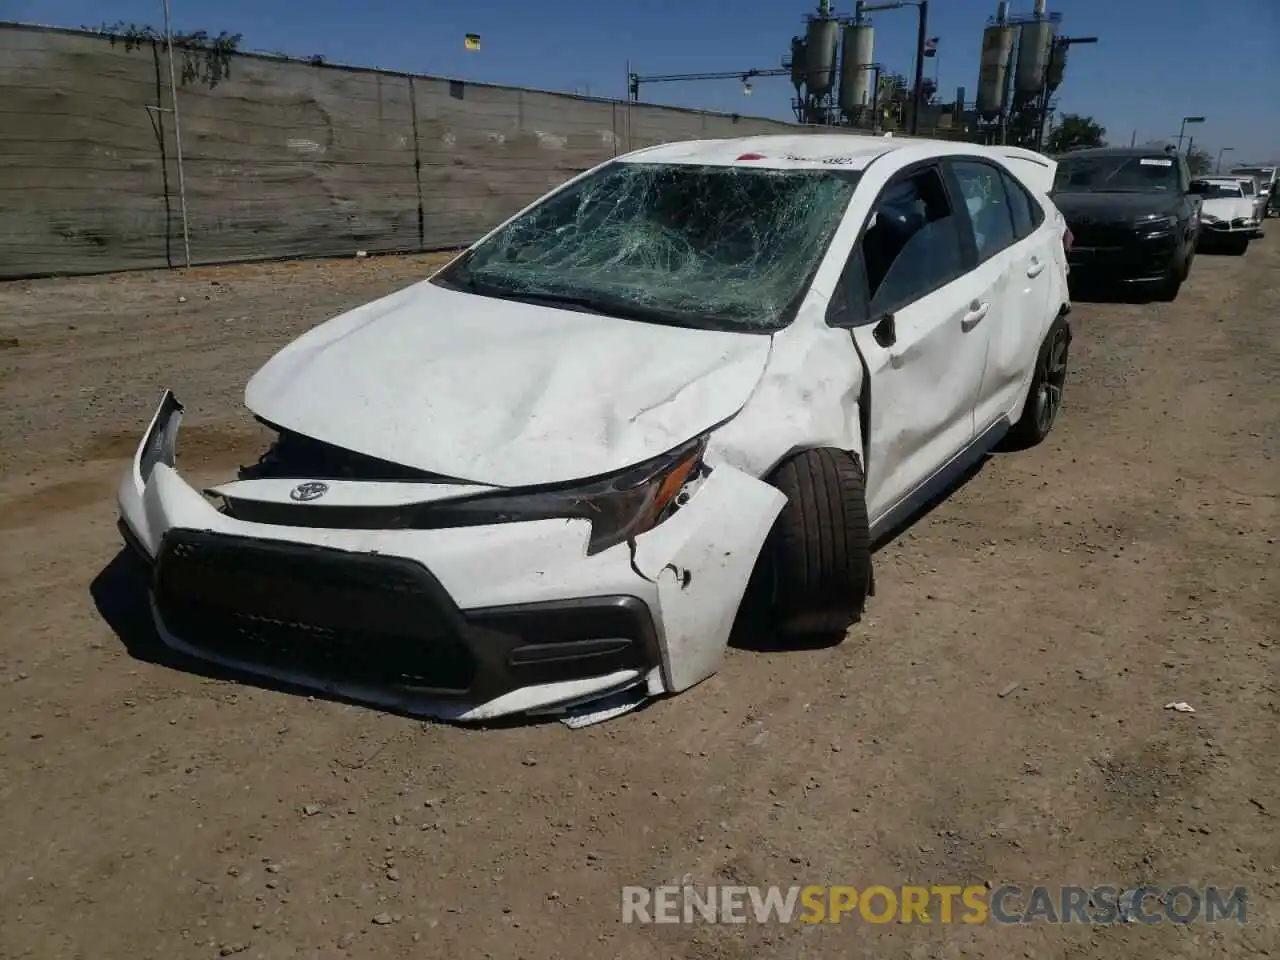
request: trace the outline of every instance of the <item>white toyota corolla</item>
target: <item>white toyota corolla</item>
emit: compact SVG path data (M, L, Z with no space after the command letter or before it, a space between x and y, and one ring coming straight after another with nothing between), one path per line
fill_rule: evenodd
M681 691L716 672L752 571L770 595L779 635L844 634L872 591L871 545L1012 432L1026 446L1046 436L1061 406L1069 341L1065 222L1047 196L1056 164L1029 150L837 134L671 143L620 156L573 179L494 230L432 277L319 325L277 353L247 384L246 407L278 434L274 445L234 480L204 492L187 484L176 466L182 405L167 390L118 491L123 535L151 563L153 616L163 641L197 656L268 677L429 716L472 722L514 713L562 713L625 691L636 697Z

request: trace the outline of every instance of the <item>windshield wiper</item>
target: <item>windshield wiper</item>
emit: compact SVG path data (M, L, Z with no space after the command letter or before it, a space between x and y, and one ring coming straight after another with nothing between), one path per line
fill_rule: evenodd
M621 311L627 307L614 301L590 295L578 294L562 294L538 291L522 291L503 288L499 291L496 287L492 291L482 286L478 293L517 301L567 307L601 315L616 315Z

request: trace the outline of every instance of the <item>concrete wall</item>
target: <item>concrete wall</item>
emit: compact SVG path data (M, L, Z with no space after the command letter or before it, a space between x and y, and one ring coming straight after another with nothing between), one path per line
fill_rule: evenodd
M782 122L720 115L246 55L235 55L227 78L212 88L198 81L178 87L191 258L194 263L446 248L465 244L554 185L616 154L662 141L804 130ZM0 278L183 265L184 261L178 168L165 53L149 44L132 51L95 34L0 24Z

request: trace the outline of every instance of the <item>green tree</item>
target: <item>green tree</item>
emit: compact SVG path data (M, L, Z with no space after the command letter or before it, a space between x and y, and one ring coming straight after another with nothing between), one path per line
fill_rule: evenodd
M1193 149L1187 155L1186 159L1191 175L1197 177L1204 176L1212 171L1213 161L1209 154L1205 150Z
M172 34L172 43L179 61L179 79L183 86L199 81L211 89L229 75L232 56L238 51L243 34L229 34L223 30L216 37L203 30L189 32ZM123 43L125 50L129 52L149 44L154 52L166 42L163 32L152 27L118 22L110 26L104 25L94 31L110 40L112 44ZM87 30L95 30L91 27L83 27Z
M1076 114L1065 114L1047 137L1046 149L1049 154L1058 154L1065 153L1073 149L1092 147L1099 147L1104 145L1105 128L1096 123L1093 118Z

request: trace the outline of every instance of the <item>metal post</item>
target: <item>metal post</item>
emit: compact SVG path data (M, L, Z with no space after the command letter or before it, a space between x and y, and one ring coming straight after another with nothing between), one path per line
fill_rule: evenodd
M1132 149L1136 144L1136 132L1137 134L1136 128L1132 131L1131 138L1131 143L1130 145Z
M1194 143L1194 134L1188 139L1188 147L1186 156L1189 166Z
M191 263L183 155L181 141L179 112L176 91L176 78L172 40L170 0L164 0L165 33L171 88L171 107L174 120L174 131L179 184L181 214L182 220L185 266L190 269Z
M1040 108L1035 137L1035 148L1036 152L1042 152L1048 113L1049 96L1047 70L1042 79L1042 85L1040 93Z
M915 83L911 127L911 133L914 137L918 132L919 118L922 100L923 62L926 43L928 0L919 0L917 5L918 15L918 30L916 58Z
M1178 139L1177 152L1181 153L1181 148L1185 133L1185 128L1187 120L1183 118Z
M626 129L626 148L625 152L631 152L632 146L632 128L631 105L633 101L632 90L632 72L629 58L626 62L627 75L625 123ZM636 95L638 99L638 86L637 84Z
M867 110L870 126L870 131L873 135L878 132L880 108L879 101L880 77L880 66L877 62L865 67L871 72L871 84L870 99Z

